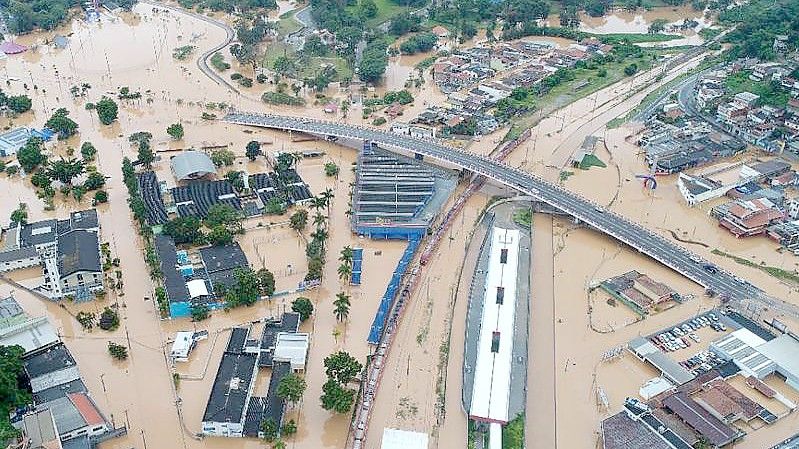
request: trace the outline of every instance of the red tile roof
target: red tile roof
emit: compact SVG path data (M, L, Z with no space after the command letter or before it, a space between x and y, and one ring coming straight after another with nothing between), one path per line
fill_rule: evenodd
M93 426L105 423L105 421L92 401L83 393L71 393L67 395L80 414L89 426Z

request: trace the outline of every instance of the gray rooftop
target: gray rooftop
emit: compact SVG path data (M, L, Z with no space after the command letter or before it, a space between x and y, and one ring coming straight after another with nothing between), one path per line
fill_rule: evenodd
M216 172L216 168L209 156L203 152L197 151L186 151L171 158L172 169L174 174L178 181L196 178L211 174Z
M99 250L99 240L96 232L83 230L73 230L59 237L58 242L58 260L59 270L62 277L75 273L87 271L88 272L102 272Z

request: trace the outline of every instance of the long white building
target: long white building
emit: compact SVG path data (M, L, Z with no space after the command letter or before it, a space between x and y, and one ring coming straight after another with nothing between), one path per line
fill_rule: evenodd
M470 418L477 421L499 424L506 424L509 420L508 406L509 402L515 313L517 275L520 231L494 227L492 230L489 263L486 279L481 319L478 348L470 410Z

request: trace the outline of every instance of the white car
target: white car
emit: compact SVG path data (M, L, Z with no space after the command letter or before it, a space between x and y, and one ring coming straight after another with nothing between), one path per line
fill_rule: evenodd
M689 333L689 337L697 343L701 342L700 336L699 338L695 333L691 333L690 335Z

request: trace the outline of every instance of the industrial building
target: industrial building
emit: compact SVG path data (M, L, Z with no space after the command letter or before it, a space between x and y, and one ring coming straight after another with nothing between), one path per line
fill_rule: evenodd
M509 406L511 387L511 373L513 362L514 329L517 295L517 270L519 262L519 252L520 230L493 227L491 231L489 263L485 282L480 324L476 363L475 362L472 393L468 411L469 419L488 424L489 428L489 447L494 448L502 447L502 426L508 423L512 418L509 414Z
M184 181L200 179L216 173L216 167L209 156L203 152L192 150L182 152L182 153L171 158L171 169L177 181Z

